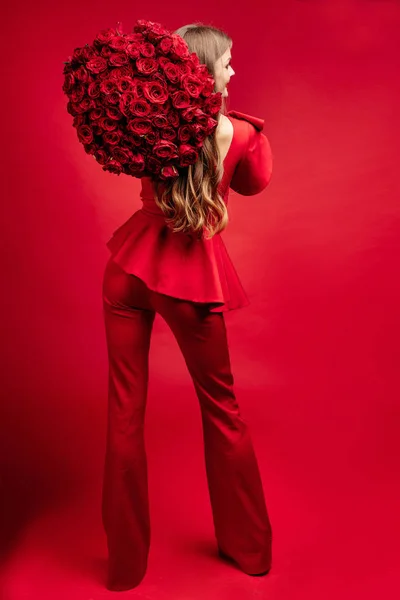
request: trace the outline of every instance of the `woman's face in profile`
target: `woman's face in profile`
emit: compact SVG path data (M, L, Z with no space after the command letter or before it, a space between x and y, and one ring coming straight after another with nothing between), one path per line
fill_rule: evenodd
M235 74L235 73L230 64L231 60L231 48L228 48L224 54L217 60L214 67L215 71L216 92L222 92L222 96L224 97L228 95L227 84L229 83L231 76Z

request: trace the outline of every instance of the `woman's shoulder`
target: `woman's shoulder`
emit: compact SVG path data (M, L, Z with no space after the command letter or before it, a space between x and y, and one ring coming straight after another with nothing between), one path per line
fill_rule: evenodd
M218 121L218 125L216 133L216 137L222 159L224 161L231 147L233 141L234 131L233 125L229 118L222 114L221 114Z
M228 137L232 136L233 130L233 126L231 121L226 115L222 114L220 114L220 116L218 124L217 133L223 137Z
M234 119L239 122L245 122L249 123L258 131L262 131L264 127L265 120L261 118L238 111L232 110L227 113L227 117Z

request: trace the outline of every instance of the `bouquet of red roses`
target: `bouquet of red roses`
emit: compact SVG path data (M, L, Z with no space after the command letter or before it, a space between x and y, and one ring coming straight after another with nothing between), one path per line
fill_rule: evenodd
M68 98L67 110L74 117L73 121L79 140L84 146L86 152L94 157L104 170L119 175L123 173L136 177L150 176L165 180L177 177L180 170L195 163L205 138L213 132L217 126L215 116L221 108L222 94L213 92L214 81L206 66L201 64L195 53L190 53L187 44L180 36L169 32L159 24L139 19L133 29L133 33L122 34L119 22L116 29L109 29L99 32L92 44L77 48L65 64L63 90Z

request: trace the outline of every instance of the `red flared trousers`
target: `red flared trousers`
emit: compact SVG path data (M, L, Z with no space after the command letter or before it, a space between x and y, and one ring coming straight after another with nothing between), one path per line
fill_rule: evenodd
M248 427L241 416L234 391L225 323L223 313L210 312L206 305L178 299L150 291L140 279L125 272L110 259L105 270L103 286L104 313L109 365L108 421L103 491L103 523L107 538L109 559L107 588L115 590L129 589L138 585L146 573L150 542L150 525L146 452L144 441L144 421L147 395L149 346L155 314L159 313L171 329L180 347L193 382L201 410L206 471L215 533L219 549L234 560L245 573L254 574L270 569L272 536L259 470Z

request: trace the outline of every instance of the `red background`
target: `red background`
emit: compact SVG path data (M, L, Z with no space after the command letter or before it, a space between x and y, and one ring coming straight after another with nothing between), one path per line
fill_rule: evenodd
M109 598L104 585L106 546L100 518L100 496L106 424L107 360L102 318L101 281L108 254L105 243L119 224L140 207L138 180L106 174L80 146L61 90L63 63L76 47L92 41L97 31L121 22L126 33L138 17L158 21L172 29L197 20L224 28L233 38L230 108L262 117L275 157L271 186L257 197L230 195L230 225L222 235L251 301L251 307L226 315L238 402L250 425L264 483L274 535L274 566L268 577L252 578L217 558L204 468L200 414L192 383L175 340L164 322L156 316L151 348L147 424L152 541L148 571L136 593L152 599L316 599L398 597L399 477L399 256L400 252L399 165L400 60L398 42L400 4L393 1L249 1L235 8L205 0L198 7L155 0L143 10L131 2L105 3L72 1L67 4L12 2L3 21L2 164L3 172L1 358L1 580L4 600Z

